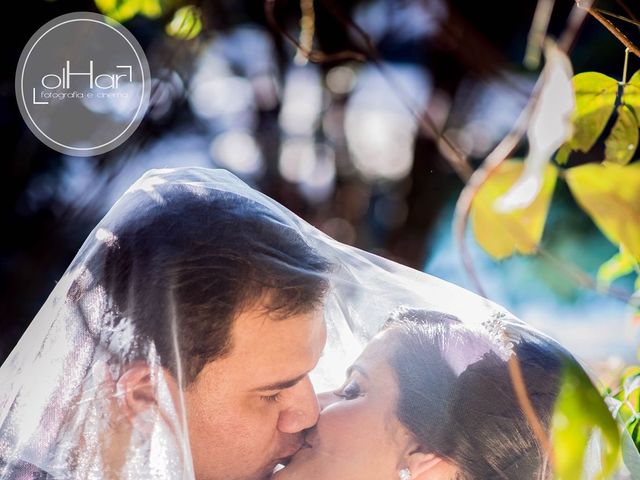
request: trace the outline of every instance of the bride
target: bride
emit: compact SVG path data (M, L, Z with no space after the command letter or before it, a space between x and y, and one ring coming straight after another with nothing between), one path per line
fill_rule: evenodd
M538 479L548 474L548 450L541 447L558 389L561 362L572 358L564 350L496 304L445 281L335 241L226 171L201 168L150 170L128 190L92 232L5 363L0 368L0 479L119 479L123 478L216 480L317 479ZM534 415L524 416L508 369L518 366ZM321 396L322 415L314 392L338 385L347 366L347 379L342 388ZM533 435L532 426L538 424L544 433ZM289 465L272 475L276 464Z
M507 357L513 354L518 361L538 420L548 427L559 386L562 362L571 358L562 349L542 337L516 338L516 329L511 325L508 333L499 318L494 319L491 332L471 328L452 316L438 312L403 308L395 312L347 372L347 378L339 389L319 395L323 409L315 427L307 433L304 446L286 467L275 474L272 479L345 480L409 480L552 479L548 453L540 445L516 398L507 366Z

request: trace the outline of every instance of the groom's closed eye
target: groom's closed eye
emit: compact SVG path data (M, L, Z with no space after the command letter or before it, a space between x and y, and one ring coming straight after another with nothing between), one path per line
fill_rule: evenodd
M281 381L266 385L255 388L251 391L256 392L270 392L288 389L296 385L308 375L305 373L292 379Z

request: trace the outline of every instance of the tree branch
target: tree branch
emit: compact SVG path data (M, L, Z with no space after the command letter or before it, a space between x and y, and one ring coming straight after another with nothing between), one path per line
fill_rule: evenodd
M604 26L627 48L638 57L640 57L640 49L623 34L611 21L606 18L598 11L590 6L587 6L583 4L582 0L575 0L578 7L584 9Z

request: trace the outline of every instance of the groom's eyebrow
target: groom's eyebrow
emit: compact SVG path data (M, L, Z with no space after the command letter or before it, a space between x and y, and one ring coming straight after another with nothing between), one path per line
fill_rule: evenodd
M263 391L282 390L290 388L294 386L302 380L307 374L305 373L295 378L278 382L263 386L259 387L253 389L253 391Z

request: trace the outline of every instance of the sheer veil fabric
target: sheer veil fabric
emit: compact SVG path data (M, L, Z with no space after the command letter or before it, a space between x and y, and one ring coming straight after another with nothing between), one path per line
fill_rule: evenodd
M95 227L21 339L0 370L0 479L20 478L16 472L31 472L43 478L72 478L95 479L119 478L188 479L194 477L185 419L184 398L171 395L166 374L160 367L162 357L172 357L174 378L180 385L191 368L184 359L183 341L194 333L180 330L173 295L181 285L161 284L157 278L139 278L139 266L151 263L156 253L144 240L144 235L124 238L123 234L142 233L150 222L162 218L167 243L178 249L201 240L180 238L181 221L201 222L203 235L210 229L234 227L216 224L216 209L238 202L256 202L267 213L274 226L299 236L330 263L329 284L323 307L328 333L325 351L311 376L317 391L337 387L344 379L344 371L394 310L401 308L435 310L454 315L474 329L486 331L494 352L506 360L510 342L550 340L496 304L445 281L335 241L266 196L253 189L227 171L199 168L152 169L135 182ZM117 379L125 365L141 361L153 367L152 384L160 405L156 412L133 419L133 429L120 422L118 403L123 392L118 391ZM154 317L163 341L154 341L136 326L135 316L143 313ZM451 363L460 372L488 352L453 352ZM285 262L288 254L266 244L259 254L275 262ZM114 253L127 255L129 264L126 270L114 269L111 259ZM499 318L507 338L500 338L486 326Z

